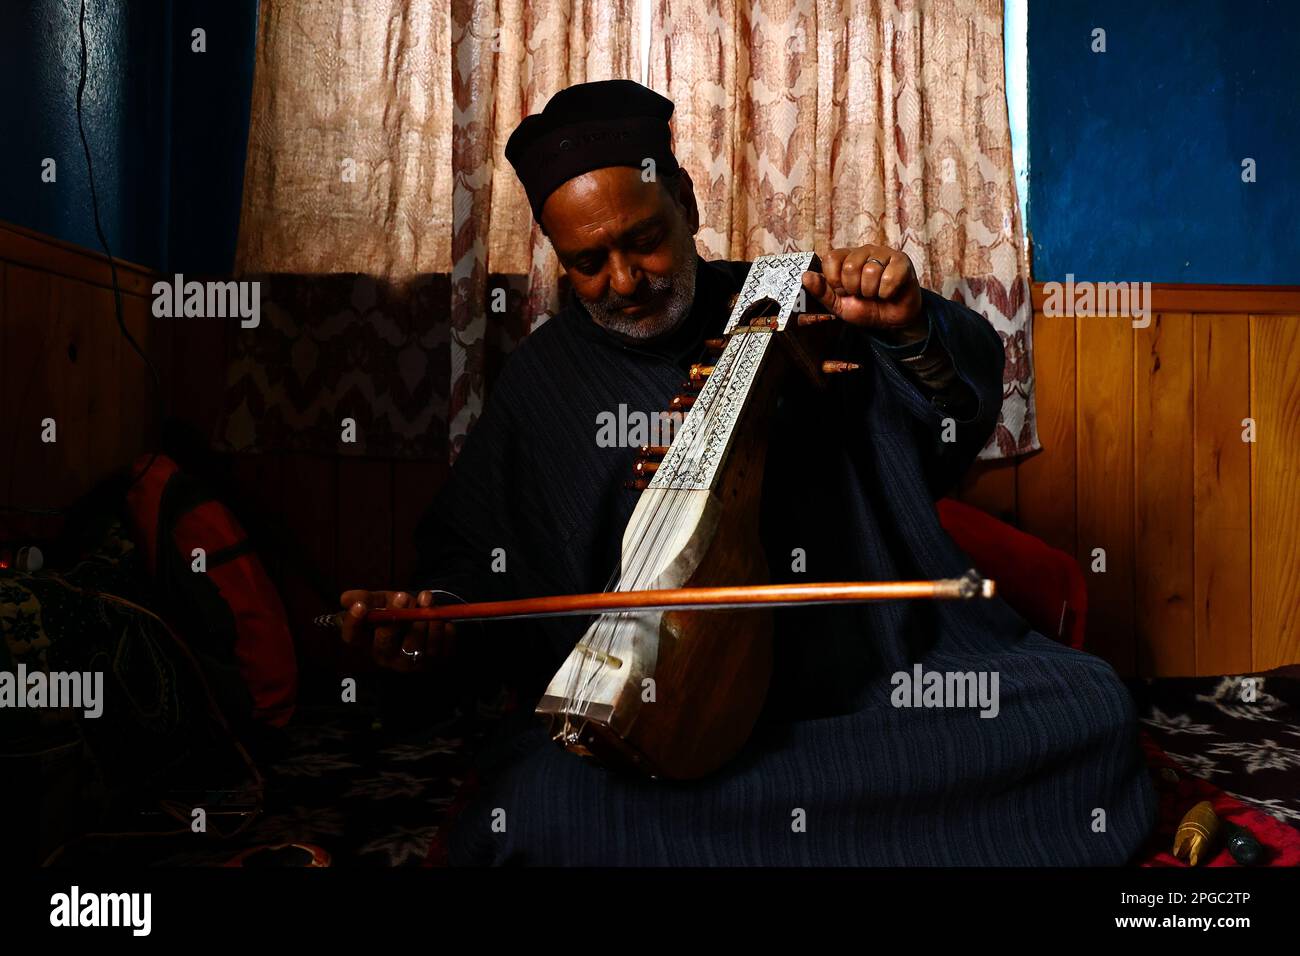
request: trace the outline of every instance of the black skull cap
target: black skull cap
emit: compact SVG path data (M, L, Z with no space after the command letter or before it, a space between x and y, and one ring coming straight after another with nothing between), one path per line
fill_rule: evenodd
M540 223L541 210L547 198L566 181L591 170L612 166L644 168L646 159L654 160L656 175L672 175L679 168L671 149L670 118L675 106L672 101L632 80L618 79L577 84L555 93L540 113L529 115L517 126L506 143L505 154L524 187L535 218Z

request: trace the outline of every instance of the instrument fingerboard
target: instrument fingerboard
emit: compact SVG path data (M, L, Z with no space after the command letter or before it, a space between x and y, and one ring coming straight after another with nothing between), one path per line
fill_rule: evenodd
M652 489L711 489L732 440L732 434L771 343L771 332L784 330L793 316L804 309L802 273L818 266L814 252L795 252L756 258L736 299L725 332L731 337L648 487ZM762 301L770 301L776 308L774 329L742 328L748 309Z
M772 331L768 329L753 329L732 335L649 485L649 489L691 490L711 488L731 443L735 427L751 391L772 340Z

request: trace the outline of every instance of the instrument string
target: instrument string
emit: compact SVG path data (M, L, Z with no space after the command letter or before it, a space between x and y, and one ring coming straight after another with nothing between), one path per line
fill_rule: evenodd
M653 530L656 542L673 525L684 505L681 500L686 497L676 493L677 489L664 489L653 506L642 514L633 530L631 547L626 550L611 574L606 590L626 588L642 580L655 548L646 549L646 541ZM603 615L598 621L585 645L595 652L608 653L613 647L620 629L628 619L628 612ZM600 673L603 667L601 659L593 653L590 676L583 680L589 662L581 656L572 674L565 696L566 717L574 708L577 698ZM713 397L725 393L726 380L724 376L710 393L710 405L704 409L705 415L691 440L695 443L686 449L687 456L704 440L718 404ZM589 710L590 702L584 698L577 709L583 717ZM736 366L734 360L726 364L728 372Z
M674 495L678 500L667 516L654 527L655 534L646 548L646 554L631 586L636 589L648 587L659 568L660 558L673 538L680 512L688 508L692 497L688 494ZM737 344L736 353L725 368L718 390L714 393L691 445L687 450L686 457L691 457L704 449L716 418L722 414L723 400L732 381L736 376L740 355L747 344L742 341Z
M640 518L632 536L633 540L627 571L622 573L623 560L611 575L609 587L640 589L648 587L658 571L659 565L674 537L681 514L689 508L692 498L684 489L662 489L660 500ZM631 616L642 612L619 612L602 616L586 645L599 653L592 656L590 676L582 680L588 661L581 659L566 694L566 704L571 704L601 672L606 662L598 654L609 655L622 632L637 621ZM710 401L685 453L688 458L704 448L717 417L722 414L722 400L741 366L741 354L749 345L748 339L733 339L728 344L733 345L733 354L718 362L726 370L709 378L715 386L710 392ZM579 715L586 717L592 702L584 698L578 704Z

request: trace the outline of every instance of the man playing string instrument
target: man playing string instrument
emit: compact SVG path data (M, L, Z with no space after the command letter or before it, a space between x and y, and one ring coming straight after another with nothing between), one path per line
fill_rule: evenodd
M666 407L710 338L719 336L750 264L704 261L694 247L700 220L690 176L672 157L668 124L672 103L631 81L607 81L564 89L517 128L505 150L572 286L573 300L514 350L445 485L417 529L421 563L411 592L346 591L345 640L370 642L379 663L410 671L450 656L510 680L525 701L480 756L481 789L457 819L448 839L451 862L595 865L989 865L1122 864L1140 847L1154 819L1154 796L1136 742L1134 707L1110 665L1037 634L1003 602L886 602L777 610L774 675L760 723L738 757L702 780L670 784L602 770L552 744L530 706L584 631L581 617L483 625L453 641L446 625L371 626L367 608L491 600L600 591L619 560L622 534L639 494L626 486L636 448L601 446L594 423L622 405L651 415ZM956 485L993 430L1001 404L1004 349L983 317L920 286L909 257L885 245L824 251L820 270L802 276L807 296L844 321L841 344L859 371L833 377L825 393L784 395L770 428L761 535L774 580L875 581L938 578L960 574L970 563L940 526L933 502ZM919 665L927 672L992 674L997 708L899 706L894 677Z

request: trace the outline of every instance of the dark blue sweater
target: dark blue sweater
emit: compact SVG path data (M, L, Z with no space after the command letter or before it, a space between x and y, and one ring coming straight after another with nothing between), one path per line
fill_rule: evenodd
M716 775L692 784L651 783L608 773L558 749L530 716L531 704L590 622L577 617L485 626L466 638L470 667L508 677L525 691L525 709L483 756L484 789L450 834L452 862L687 864L1118 864L1135 852L1154 820L1154 798L1137 745L1133 704L1109 664L1035 634L1002 600L970 602L891 602L777 611L776 668L764 718L742 755ZM625 488L636 449L598 446L598 417L620 408L652 414L666 408L707 337L718 335L749 264L701 262L694 307L683 326L666 342L631 348L600 327L574 303L530 335L511 356L447 483L417 530L421 561L416 587L445 587L471 600L602 590L618 562L620 541L638 493ZM992 432L1001 403L1003 352L998 336L984 318L927 290L923 296L931 333L951 358L964 388L935 396L906 374L895 350L859 329L844 325L834 356L862 361L863 371L832 377L829 392L816 396L795 390L783 397L771 426L761 530L774 580L884 580L959 576L971 563L940 527L933 500L952 489ZM970 708L899 708L891 703L895 675L920 662L926 671L998 673L999 714L989 720ZM506 809L506 832L492 829L492 811ZM790 570L795 547L807 557L801 574ZM943 441L944 418L955 420L955 440ZM807 828L791 828L801 810ZM505 572L491 570L503 552Z

